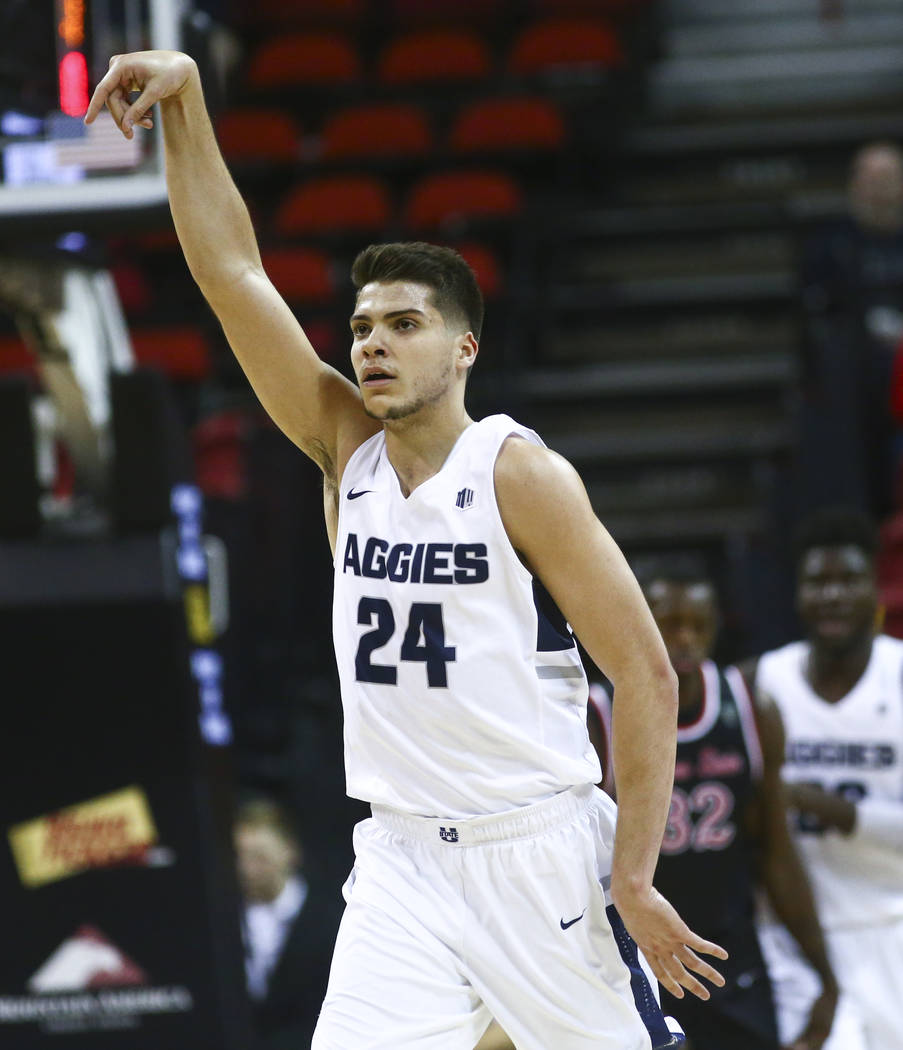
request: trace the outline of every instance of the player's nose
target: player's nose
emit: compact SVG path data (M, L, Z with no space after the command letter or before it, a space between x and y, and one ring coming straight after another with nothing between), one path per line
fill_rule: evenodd
M384 355L386 351L386 341L384 335L379 329L375 327L360 344L363 354L368 357Z

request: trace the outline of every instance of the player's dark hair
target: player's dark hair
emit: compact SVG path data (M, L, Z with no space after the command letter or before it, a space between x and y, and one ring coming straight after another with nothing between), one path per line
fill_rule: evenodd
M867 514L855 508L842 506L819 509L801 523L796 533L794 547L795 563L798 568L810 550L821 547L855 546L864 552L870 560L874 560L878 546L878 533L873 521Z
M288 810L275 800L264 796L255 796L246 799L236 807L233 822L236 827L263 827L273 829L286 841L296 848L300 848L300 839L296 823Z
M446 321L460 323L479 341L483 322L484 308L482 295L473 271L458 252L450 248L422 242L396 242L370 245L359 253L352 264L351 273L353 285L358 292L370 282L410 281L425 285L433 290L433 304Z
M655 557L645 564L635 566L634 571L642 589L647 594L652 585L660 582L685 587L703 584L711 589L716 599L718 598L718 587L711 574L700 558L675 556Z

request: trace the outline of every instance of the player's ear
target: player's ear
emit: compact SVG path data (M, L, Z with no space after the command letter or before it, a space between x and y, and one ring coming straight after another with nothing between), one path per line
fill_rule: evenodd
M458 345L458 360L464 368L469 369L475 361L479 349L477 341L471 332L467 332L461 338Z

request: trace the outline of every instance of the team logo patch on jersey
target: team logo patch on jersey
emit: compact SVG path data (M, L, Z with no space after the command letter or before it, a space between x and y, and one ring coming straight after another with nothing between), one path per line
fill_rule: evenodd
M439 831L439 836L442 841L453 843L458 842L459 838L457 829L454 827L447 828L443 826L440 826Z
M474 493L472 489L464 487L457 494L455 504L458 509L464 510L468 509L473 505Z

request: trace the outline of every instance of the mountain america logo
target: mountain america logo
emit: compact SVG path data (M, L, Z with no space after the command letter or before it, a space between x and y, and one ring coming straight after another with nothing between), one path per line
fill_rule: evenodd
M63 1033L137 1028L144 1017L190 1013L194 1007L192 992L183 985L154 986L144 969L111 941L95 926L84 924L58 946L26 983L28 995L0 996L0 1032L7 1027L34 1024L44 1031L56 1034ZM5 1046L4 1037L0 1035L0 1044Z
M474 490L464 487L457 494L455 504L458 509L464 510L468 509L473 505L474 497Z
M96 988L146 985L150 982L144 970L112 943L95 927L85 924L80 927L54 951L28 982L28 989L33 992L44 993L78 991Z

